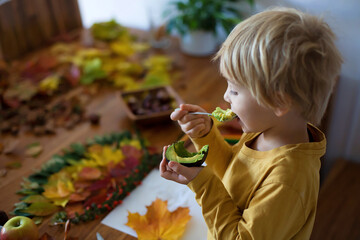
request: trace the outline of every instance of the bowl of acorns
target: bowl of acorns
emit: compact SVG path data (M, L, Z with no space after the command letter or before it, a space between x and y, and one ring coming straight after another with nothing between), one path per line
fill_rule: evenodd
M129 118L134 121L138 124L151 124L162 123L170 120L170 115L174 109L178 107L183 101L175 91L169 86L160 86L162 87L157 87L131 91L121 92L120 97L121 102Z

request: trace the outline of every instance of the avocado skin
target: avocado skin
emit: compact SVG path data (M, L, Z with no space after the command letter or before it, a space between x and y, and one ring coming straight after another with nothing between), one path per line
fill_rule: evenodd
M195 162L190 162L192 163L187 162L175 161L178 162L182 165L188 167L200 167L204 162L207 156L208 152L208 150L203 153L203 157L197 161ZM175 149L175 145L183 147L184 146L184 142L175 142L177 143L173 143L172 146L170 146L166 152L165 157L167 162L171 161L169 155L168 151L171 147ZM184 150L186 151L185 148Z

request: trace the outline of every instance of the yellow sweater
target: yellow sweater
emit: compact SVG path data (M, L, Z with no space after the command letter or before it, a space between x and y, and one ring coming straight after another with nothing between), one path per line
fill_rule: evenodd
M197 149L209 143L209 153L206 160L207 165L194 180L187 185L196 195L196 199L202 210L208 229L208 239L230 240L239 239L281 240L286 239L310 239L315 217L319 186L320 157L324 155L326 147L326 140L324 134L312 125L308 125L308 130L312 139L311 143L306 143L286 145L269 151L257 151L250 148L246 145L259 134L252 133L244 134L236 145L232 146L228 145L223 139L217 128L213 127L209 134L202 138L192 139Z

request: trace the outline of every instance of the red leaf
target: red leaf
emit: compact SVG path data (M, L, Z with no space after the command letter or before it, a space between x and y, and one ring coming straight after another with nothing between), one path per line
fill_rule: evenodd
M129 157L124 160L124 163L120 163L111 168L110 171L111 176L116 178L123 177L127 176L135 167L139 165L140 162L139 162L138 158L133 157Z
M123 153L127 158L131 157L139 159L141 158L143 154L142 150L140 150L134 147L135 146L128 145L124 145L126 146L122 146L121 149Z
M111 176L108 176L104 178L104 179L96 181L90 185L87 189L87 190L91 191L95 191L101 189L107 189L111 184Z
M96 205L101 204L106 201L107 193L107 192L105 189L99 193L98 194L94 196L89 198L84 204L84 207L91 206L92 203L95 203Z
M58 62L56 57L55 56L47 55L43 55L39 57L38 62L39 67L44 71L47 71L57 66Z
M87 188L92 185L92 183L88 181L83 181L79 180L79 181L74 182L74 184L73 184L75 188L75 189L80 190L78 189L83 189Z

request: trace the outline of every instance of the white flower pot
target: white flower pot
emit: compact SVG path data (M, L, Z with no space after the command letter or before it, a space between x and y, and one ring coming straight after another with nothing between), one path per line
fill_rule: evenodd
M181 50L185 53L194 56L207 56L212 54L215 53L217 46L217 39L214 33L213 32L199 31L201 30L197 31L194 31L190 32L183 36L182 37L180 43Z

